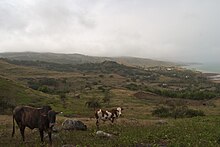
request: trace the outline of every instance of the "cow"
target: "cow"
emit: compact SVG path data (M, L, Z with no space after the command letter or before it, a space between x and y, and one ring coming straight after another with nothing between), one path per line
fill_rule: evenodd
M110 110L111 111L105 110L100 109L95 112L96 124L97 128L99 128L99 121L101 120L105 122L105 121L109 120L113 123L115 119L116 119L123 114L122 113L123 108L119 107L118 108Z
M49 132L48 133L50 144L52 143L51 135L52 133L52 129L55 124L56 118L56 114L60 113L52 110L50 106L45 106L41 108L36 108L28 106L17 106L13 111L13 128L12 137L14 136L15 130L15 125L14 120L15 120L20 130L20 132L22 136L23 141L25 141L25 137L24 132L26 127L27 127L31 129L38 128L40 133L41 141L42 143L43 141L44 130L45 131Z

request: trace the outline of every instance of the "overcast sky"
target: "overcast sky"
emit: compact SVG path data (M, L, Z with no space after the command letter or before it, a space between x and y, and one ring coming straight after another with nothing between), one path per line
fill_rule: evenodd
M166 60L170 60L196 62L219 61L220 49L220 0L0 0L0 52L19 52L23 51L69 53L77 53L96 56L132 56Z

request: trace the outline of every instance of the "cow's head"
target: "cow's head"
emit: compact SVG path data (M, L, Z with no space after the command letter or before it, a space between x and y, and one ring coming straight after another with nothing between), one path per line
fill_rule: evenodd
M119 107L117 109L119 117L121 114L122 116L122 112L123 108Z
M58 113L52 110L48 111L48 118L49 124L49 128L51 128L55 125L56 119L56 114L58 114Z
M53 110L51 110L46 113L48 114L43 114L42 117L43 117L41 121L43 122L41 123L45 123L50 127L48 128L52 128L55 124L56 120L56 116L58 113L62 113L60 112L56 112Z

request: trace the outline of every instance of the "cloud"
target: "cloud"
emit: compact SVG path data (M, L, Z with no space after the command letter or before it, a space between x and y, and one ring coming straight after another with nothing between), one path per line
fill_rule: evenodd
M220 32L218 28L220 24L218 17L220 1L216 0L210 1L201 1L197 0L189 1L179 1L171 0L165 1L159 0L155 1L141 0L92 0L61 0L35 0L31 1L27 0L2 0L0 3L0 51L29 51L69 53L80 53L89 55L112 56L131 56L171 60L194 61L203 61L218 60L217 56L220 52L219 48L220 44L219 40Z

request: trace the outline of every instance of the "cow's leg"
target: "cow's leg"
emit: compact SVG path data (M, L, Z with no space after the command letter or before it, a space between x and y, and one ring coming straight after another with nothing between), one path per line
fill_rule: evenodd
M99 119L97 119L96 122L97 129L99 129Z
M40 132L41 142L43 142L44 133L43 130L40 129L39 132Z
M20 128L20 132L22 136L23 141L25 141L24 130L25 132L25 126L21 125Z
M48 131L49 141L51 145L52 143L51 135L52 133L51 134L52 130L51 130Z
M114 119L116 118L112 118L111 121L113 123L114 123Z

